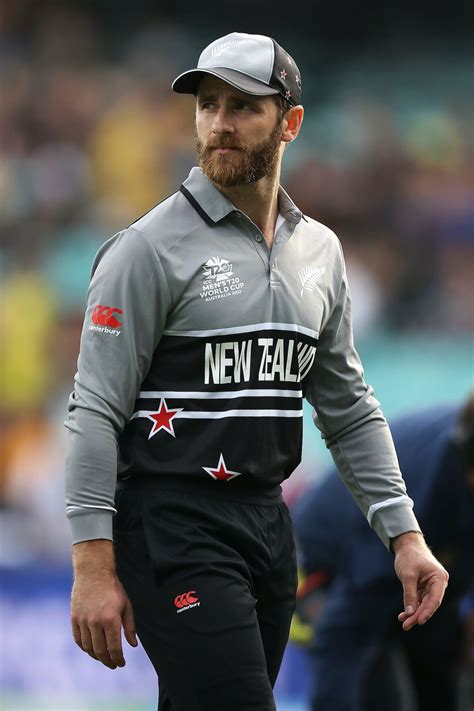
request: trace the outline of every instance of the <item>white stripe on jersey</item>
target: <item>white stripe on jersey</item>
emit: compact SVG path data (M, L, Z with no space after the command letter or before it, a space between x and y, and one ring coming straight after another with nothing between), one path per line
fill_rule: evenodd
M234 409L236 410L212 411L187 411L177 412L173 419L219 419L231 417L276 417L299 418L303 417L303 410L282 410L276 409L254 410ZM156 412L153 410L141 410L136 412L131 416L130 420L142 417L148 418L150 414Z
M297 332L308 336L317 340L319 336L318 332L304 326L292 323L275 323L268 322L264 323L252 324L233 327L204 330L190 330L184 331L164 330L162 335L189 337L202 337L223 336L229 334L234 334L255 333L256 336L260 331L271 330Z
M248 397L275 397L296 398L300 399L303 395L301 390L258 389L244 389L232 391L140 391L138 398L189 399L230 399Z

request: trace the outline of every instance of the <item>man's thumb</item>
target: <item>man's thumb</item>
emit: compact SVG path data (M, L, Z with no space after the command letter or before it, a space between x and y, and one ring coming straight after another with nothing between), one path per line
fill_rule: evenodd
M122 617L122 622L124 630L125 637L127 641L131 646L136 647L138 644L136 633L133 611L131 603L127 600L124 611Z
M407 615L412 615L415 611L417 607L417 599L416 592L410 588L404 588L404 610Z

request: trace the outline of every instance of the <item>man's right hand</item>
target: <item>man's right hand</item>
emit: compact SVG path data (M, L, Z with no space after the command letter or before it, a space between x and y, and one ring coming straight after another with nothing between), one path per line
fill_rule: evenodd
M136 647L138 643L136 636L133 612L131 603L115 572L112 541L98 540L75 544L73 557L75 577L71 599L71 620L74 640L82 650L111 669L124 666L125 662L122 649L121 630L123 625L125 637L130 645Z

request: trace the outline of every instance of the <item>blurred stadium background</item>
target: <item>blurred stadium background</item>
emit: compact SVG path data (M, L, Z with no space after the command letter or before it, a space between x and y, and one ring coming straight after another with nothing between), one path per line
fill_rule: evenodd
M302 73L306 117L302 135L287 151L283 183L302 210L335 229L344 245L353 295L356 339L369 383L373 384L388 417L412 406L464 397L473 381L474 188L471 84L474 58L468 35L474 17L473 6L454 0L449 7L428 2L385 4L374 2L268 4L243 0L237 5L183 0L176 6L162 2L3 0L0 4L0 452L0 707L5 711L92 711L146 711L154 708L155 680L142 651L127 649L127 668L112 673L79 651L69 638L68 597L71 582L69 534L63 509L63 419L73 378L91 260L100 243L175 190L193 164L193 115L191 99L170 93L170 80L193 64L202 48L215 37L236 30L271 34L297 58ZM303 711L307 682L302 652L289 646L277 687L278 711ZM290 506L310 479L320 476L329 459L307 412L303 463L285 489Z

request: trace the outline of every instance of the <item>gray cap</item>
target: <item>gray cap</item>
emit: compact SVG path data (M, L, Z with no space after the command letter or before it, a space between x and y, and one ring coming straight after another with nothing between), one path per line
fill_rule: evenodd
M260 96L280 94L290 105L298 105L301 99L301 77L297 65L288 53L270 37L260 35L240 33L232 33L214 41L204 49L199 58L197 68L184 72L175 79L171 88L178 93L196 94L199 83L204 74L215 76L246 93Z

